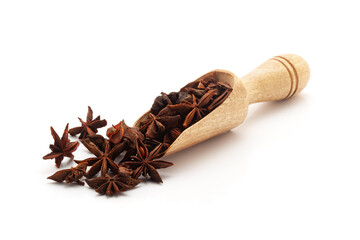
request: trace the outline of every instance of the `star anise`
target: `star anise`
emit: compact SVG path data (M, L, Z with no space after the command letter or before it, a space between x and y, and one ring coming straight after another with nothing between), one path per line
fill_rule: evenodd
M199 89L188 87L187 87L182 90L187 92L187 93L192 95L192 94L196 96L197 98L201 98L206 92L206 89Z
M98 147L101 151L105 151L105 144L104 144L106 140L102 135L98 134L95 135L89 136L88 135L88 139Z
M47 178L57 182L61 182L65 181L66 183L70 183L75 182L80 185L84 185L84 182L81 182L80 180L84 175L86 171L87 165L87 163L86 162L78 164L75 168L71 167L70 169L61 170L50 176Z
M196 95L192 95L192 101L188 101L186 100L182 101L182 103L175 105L171 105L167 107L178 112L182 115L186 115L183 125L184 129L203 118L209 112L207 108L207 106L216 92L216 90L211 90L207 92L199 100L194 96Z
M142 181L140 180L131 178L129 175L121 172L120 172L112 177L107 174L103 176L97 178L89 179L85 180L88 185L99 193L103 195L105 194L109 196L111 196L120 192L129 190L130 189L134 187Z
M143 142L147 148L149 152L155 149L158 145L164 143L161 141L157 141L159 140L146 138L145 139ZM135 155L137 151L135 147L135 151L133 155L131 156L134 156Z
M86 174L86 178L91 178L95 176L99 172L101 172L101 176L106 176L104 175L108 173L109 169L115 174L117 174L119 170L119 166L113 161L119 153L123 151L125 147L125 143L121 143L116 145L112 148L111 147L108 139L104 139L103 145L101 148L94 143L88 138L81 140L82 144L92 153L97 157L85 159L81 161L75 160L76 163L81 163L85 162L91 167Z
M172 92L168 94L161 92L161 95L159 96L155 99L150 111L152 114L156 115L163 109L167 106L170 105L172 105L180 103L182 100L191 98L191 95L187 92L183 91L181 92Z
M128 149L127 149L126 153L120 161L120 163L131 160L132 156L134 156L136 153L136 149L134 148L130 148Z
M231 92L232 88L231 85L229 83L225 82L213 82L215 83L210 83L206 88L206 90L217 89L220 91L218 92L222 92L226 90L230 90Z
M157 114L165 107L168 105L170 105L175 104L178 97L178 93L174 92L172 92L168 94L161 92L161 95L157 97L156 98L151 108L151 113L156 115Z
M207 86L207 90L211 90L213 89L217 90L215 96L214 94L214 99L208 107L208 110L211 111L223 103L227 98L230 94L232 90L232 88L229 83L223 82L219 82L215 83L212 83Z
M98 131L97 129L103 127L107 125L107 121L105 119L101 120L100 119L100 115L94 119L93 118L93 112L90 106L88 106L88 111L85 123L81 118L78 118L81 123L81 126L70 129L69 132L72 136L74 136L80 133L79 139L83 139L87 137L88 136L95 135Z
M118 144L124 141L127 141L131 147L135 149L136 139L144 140L144 136L137 128L128 127L125 123L123 119L121 122L116 125L109 128L108 127L107 134L109 141L114 144Z
M162 109L157 116L151 113L148 114L148 119L141 122L140 127L140 131L144 133L146 137L151 139L155 138L159 136L159 134L164 133L166 129L171 130L169 129L175 128L178 124L181 118L181 116L179 115L175 115L174 112L169 112L167 108Z
M173 165L173 163L161 160L156 159L163 155L162 149L164 144L159 144L156 148L149 153L148 149L143 142L138 140L136 144L137 154L136 156L133 156L133 160L124 162L121 164L126 167L133 170L133 178L137 179L142 174L146 179L149 175L152 181L159 182L163 182L159 174L156 169L169 167Z
M216 82L216 72L212 72L211 74L206 76L202 78L189 83L180 90L182 91L186 91L186 89L204 89L210 84Z
M43 157L44 160L51 159L55 158L55 162L57 167L59 168L64 157L74 158L72 152L76 151L79 145L79 142L71 142L68 138L68 128L69 124L67 124L62 137L61 140L59 136L51 126L50 130L51 128L51 133L54 139L54 144L49 145L52 152L48 154Z
M180 135L181 134L181 130L179 128L175 128L170 130L164 135L164 143L167 147L173 143Z

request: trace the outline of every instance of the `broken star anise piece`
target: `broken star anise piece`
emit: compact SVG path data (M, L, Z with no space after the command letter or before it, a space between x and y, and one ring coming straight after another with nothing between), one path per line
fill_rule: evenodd
M68 138L68 128L69 124L67 124L62 137L61 140L59 136L51 126L50 130L51 128L51 133L54 139L54 144L50 144L50 150L51 148L52 152L44 156L43 159L46 160L55 158L55 162L57 167L59 168L64 157L74 158L72 152L76 151L79 145L79 142L71 142Z
M80 185L84 185L84 182L81 182L80 180L84 175L86 171L87 165L86 161L85 163L82 163L78 164L75 168L71 167L70 169L61 170L50 176L47 178L57 182L61 182L65 181L66 183L70 183L75 182Z
M142 181L140 180L131 178L130 176L124 173L120 172L119 173L115 175L112 177L107 174L103 176L97 178L89 179L85 180L88 185L92 188L96 190L99 194L111 196L120 192L129 190L130 189L134 187Z
M121 164L126 167L133 170L133 178L137 179L142 174L146 179L149 175L152 181L159 182L163 182L159 174L156 169L169 167L173 165L173 163L161 160L156 159L163 154L162 149L164 144L159 144L156 148L149 153L147 148L144 143L138 140L136 144L137 154L136 156L133 156L133 160L124 162Z
M81 123L81 127L70 128L69 133L73 136L74 136L80 133L79 139L84 139L88 136L95 135L98 131L97 129L103 127L107 125L107 121L105 119L101 120L100 119L100 115L94 119L93 118L93 112L90 106L88 106L88 111L85 123L81 118L78 118Z
M91 167L86 174L86 178L91 178L95 176L99 172L101 172L101 176L106 176L104 175L108 173L109 169L116 175L119 171L119 167L114 161L117 155L124 150L126 143L122 143L115 145L112 149L108 140L109 139L104 139L104 143L102 148L99 148L95 143L91 142L89 138L81 140L82 144L92 153L97 157L85 159L81 161L75 160L76 163L81 163L85 162Z
M125 141L134 149L135 149L136 139L144 140L144 135L136 128L131 127L127 126L124 120L123 119L120 123L107 129L107 135L108 137L110 142L114 144L118 144Z

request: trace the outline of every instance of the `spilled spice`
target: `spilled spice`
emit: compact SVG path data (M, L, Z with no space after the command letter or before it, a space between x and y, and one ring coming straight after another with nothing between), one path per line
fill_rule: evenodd
M98 133L98 128L106 127L107 123L105 119L101 120L100 116L93 118L93 110L89 107L85 122L80 117L81 126L68 130L68 123L61 139L51 126L51 133L54 139L54 144L49 145L52 152L44 156L43 159L55 159L56 166L59 168L64 157L74 158L73 153L79 147L79 142L70 142L68 134L75 136L80 134L77 139L95 156L84 160L74 160L78 165L69 169L60 170L48 178L57 182L84 184L81 179L86 178L85 182L100 194L110 196L133 188L141 182L140 176L155 182L163 182L157 169L171 167L173 163L159 159L164 155L171 144L180 136L183 131L203 118L217 107L222 104L231 93L232 89L228 83L217 81L214 73L192 82L181 88L179 92L163 93L155 99L147 116L139 123L139 127L128 127L123 120L107 129L106 138Z
M64 157L68 157L72 159L75 157L72 153L73 152L78 148L79 144L78 142L71 142L68 138L68 128L69 124L67 124L62 137L61 140L59 136L52 127L50 128L52 136L53 136L54 140L54 144L52 144L48 147L50 148L52 152L44 156L43 159L46 160L55 158L55 163L58 168L59 168Z

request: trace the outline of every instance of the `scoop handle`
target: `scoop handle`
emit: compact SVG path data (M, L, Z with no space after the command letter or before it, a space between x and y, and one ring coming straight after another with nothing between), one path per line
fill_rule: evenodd
M310 75L310 70L308 65L304 59L297 55L291 54L285 54L273 57L242 78L240 79L247 91L247 97L249 104L260 102L277 101L290 98L302 91L308 82Z

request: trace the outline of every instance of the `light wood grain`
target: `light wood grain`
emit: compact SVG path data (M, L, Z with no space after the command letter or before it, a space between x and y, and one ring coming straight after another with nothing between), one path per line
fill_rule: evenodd
M233 87L233 91L225 101L218 107L201 120L185 130L181 134L168 149L165 155L169 155L189 147L206 140L212 137L230 130L238 126L245 120L248 110L248 105L254 103L260 102L284 100L293 97L304 89L310 77L310 70L308 65L305 60L296 55L290 54L285 54L270 59L248 74L240 79L234 73L224 70L214 70L204 75L199 78L215 73L217 81L227 82ZM147 118L148 112L137 120L134 126L138 126L141 121Z

